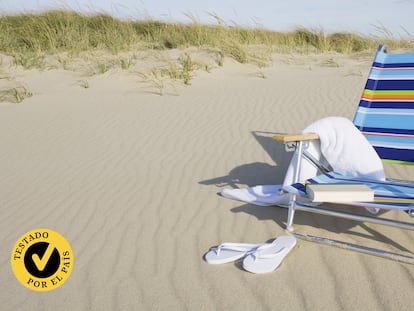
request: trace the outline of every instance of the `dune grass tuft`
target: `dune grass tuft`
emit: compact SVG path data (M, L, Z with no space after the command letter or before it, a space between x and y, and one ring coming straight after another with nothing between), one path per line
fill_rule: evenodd
M21 85L17 86L0 90L0 102L16 103L20 103L21 102L25 99L32 96L32 94L25 86Z

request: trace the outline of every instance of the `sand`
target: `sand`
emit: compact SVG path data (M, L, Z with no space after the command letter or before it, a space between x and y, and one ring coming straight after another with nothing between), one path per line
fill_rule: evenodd
M314 55L275 54L271 66L260 68L253 64L239 64L226 57L225 66L195 71L190 87L177 82L166 85L163 97L152 84L140 82L135 70L111 69L102 74L87 75L79 70L54 69L39 71L3 66L2 73L14 79L0 79L0 86L15 82L26 86L33 96L18 104L0 104L0 207L2 216L0 220L0 299L3 310L413 310L414 268L410 265L300 240L278 269L270 274L257 275L244 271L240 262L216 266L207 264L202 257L211 247L226 242L261 243L285 234L286 209L277 207L260 207L222 198L216 194L225 188L281 183L291 157L282 146L269 138L273 132L297 132L315 120L328 116L352 117L366 80L373 53L348 56L334 54ZM50 228L62 234L71 245L75 259L71 276L60 288L44 293L30 291L17 281L10 268L10 255L14 244L23 233L36 228ZM413 251L414 233L297 212L295 228L297 232L324 236L348 242L357 242L391 251ZM386 166L389 177L413 178L414 170ZM383 216L408 221L408 216L387 211Z

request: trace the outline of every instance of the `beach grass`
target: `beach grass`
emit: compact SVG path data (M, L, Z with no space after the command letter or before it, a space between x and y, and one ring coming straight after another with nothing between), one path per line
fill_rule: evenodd
M328 34L321 30L297 29L290 32L277 32L259 28L244 28L237 25L227 25L215 15L219 25L203 25L190 16L191 20L190 24L168 23L149 20L145 21L132 21L120 20L105 14L87 15L63 10L61 11L51 11L39 14L25 14L4 16L0 17L0 51L14 57L16 63L29 68L33 66L41 66L43 53L52 54L64 51L76 55L82 52L96 49L109 51L113 54L128 50L135 45L140 45L144 48L157 50L162 49L179 49L191 47L206 47L215 48L224 54L232 57L240 63L245 63L250 60L244 46L260 45L270 47L279 52L309 52L320 53L331 51L342 53L352 53L374 48L381 42L388 44L391 48L413 47L414 43L410 40L405 40L398 38L380 38L376 37L368 38L358 34L344 33L338 33Z
M381 28L384 36L364 36L353 33L327 33L320 29L311 29L299 28L289 32L279 32L267 30L259 27L253 28L241 27L233 22L228 23L215 14L209 14L217 21L217 25L207 25L200 23L192 14L186 14L190 23L169 23L151 20L121 20L105 14L83 14L67 10L58 10L35 14L4 15L0 17L0 66L4 67L11 64L27 70L34 69L43 70L57 68L68 70L81 71L85 76L102 75L115 68L136 74L139 80L154 89L156 94L163 95L169 89L175 89L174 82L190 85L197 70L204 69L208 72L215 66L222 67L228 57L242 64L250 64L257 67L257 77L266 78L263 68L271 66L274 53L316 54L328 52L350 54L376 50L379 43L386 44L393 49L414 48L413 40L393 37L386 29ZM19 102L32 95L26 88L21 86L1 90L0 101ZM151 68L141 68L137 62L148 57L154 60ZM203 51L208 55L207 60L196 60L194 51ZM78 84L85 89L90 87L86 79ZM339 65L333 60L322 65L331 67ZM8 60L3 63L3 57Z

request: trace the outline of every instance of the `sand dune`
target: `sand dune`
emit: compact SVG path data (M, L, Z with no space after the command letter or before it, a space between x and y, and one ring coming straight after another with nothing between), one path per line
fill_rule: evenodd
M0 105L1 236L0 269L0 299L5 310L330 310L413 310L414 303L411 297L414 275L412 266L300 240L297 246L275 272L264 275L256 275L243 271L240 263L212 266L203 261L203 255L212 246L225 242L264 242L283 234L287 211L277 207L259 207L221 198L216 194L223 188L282 182L291 155L284 152L284 146L271 141L269 134L276 132L296 132L317 119L334 115L352 118L371 63L371 56L326 55L276 55L271 66L260 70L252 65L240 65L228 60L224 67L214 69L209 73L199 70L188 88L178 84L160 96L148 85L137 82L137 76L130 72L113 70L86 78L79 72L61 70L37 71L17 71L16 79L28 86L33 95L19 104ZM10 269L10 253L15 242L23 233L36 228L49 228L60 232L71 244L75 258L72 274L63 287L47 293L32 292L20 285ZM346 221L297 213L297 231L393 250L413 250L414 234ZM414 176L413 170L387 167L387 175L405 178ZM387 216L404 219L404 215L388 212ZM81 87L86 79L89 87Z

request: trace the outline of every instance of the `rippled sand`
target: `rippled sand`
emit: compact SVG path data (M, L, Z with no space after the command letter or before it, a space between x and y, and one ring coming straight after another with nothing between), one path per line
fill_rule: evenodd
M240 262L217 266L209 265L202 259L208 249L223 242L265 242L283 234L287 211L277 207L258 207L222 198L216 194L224 188L281 183L291 155L284 152L284 146L271 140L268 134L274 132L296 132L319 118L336 115L352 119L371 64L371 56L326 55L275 55L272 66L259 70L252 65L242 65L228 61L224 67L207 72L197 72L189 87L179 86L159 97L149 86L137 83L137 77L125 71L111 71L88 78L88 88L80 87L79 80L85 79L79 73L61 70L37 71L20 71L19 78L34 95L19 104L0 106L0 234L0 300L5 310L413 310L414 271L413 266L301 240L277 270L265 275L256 275L243 271ZM30 291L17 282L10 268L10 253L15 242L23 233L36 228L50 228L64 235L72 247L75 258L72 274L66 283L52 292L40 293ZM296 231L397 251L413 250L414 234L394 229L300 213L296 217ZM413 178L413 170L387 167L387 173L393 177ZM388 212L384 216L408 220L404 215Z

